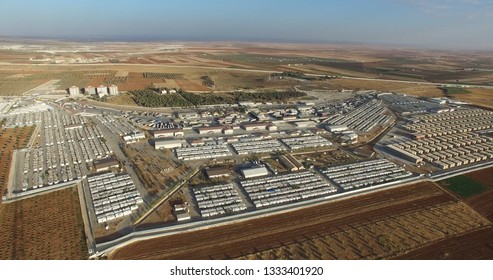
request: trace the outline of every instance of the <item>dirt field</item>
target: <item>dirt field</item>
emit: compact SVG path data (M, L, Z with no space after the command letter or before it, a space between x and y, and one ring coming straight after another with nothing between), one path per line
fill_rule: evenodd
M70 188L7 204L0 204L0 219L2 223L0 230L0 259L84 259L88 258L80 206L76 188Z
M219 259L242 258L285 258L289 259L320 258L386 258L438 241L444 237L452 237L480 227L490 225L488 221L472 211L464 204L459 202L431 183L420 183L415 185L396 188L333 202L297 211L219 227L133 243L114 252L109 257L115 259ZM461 222L455 222L457 214ZM323 252L316 251L323 247ZM436 224L437 218L440 223Z
M143 182L146 189L151 196L156 194L169 187L182 175L187 171L187 166L178 162L174 162L167 153L171 153L168 151L156 150L147 143L136 143L131 145L127 145L124 150L129 159L135 166L137 173Z
M460 260L471 260L482 259L489 260L493 259L493 229L491 226L467 233L435 243L399 256L397 259L410 259L421 260L426 259L437 260L441 259Z
M488 224L481 216L474 212L464 204L455 202L437 205L418 210L389 216L382 219L370 219L365 223L342 227L336 232L315 238L301 238L296 240L297 242L289 245L244 256L242 259L378 259L394 257L413 249L432 242L482 227Z
M484 216L493 222L493 168L489 168L478 171L464 175L480 183L485 186L489 189L482 193L472 197L465 200L467 204Z
M174 195L166 202L162 204L154 211L144 220L139 224L139 227L154 227L157 225L163 225L172 222L176 222L176 218L173 213L173 206L177 204L181 204L186 201L183 191L179 191Z
M335 79L329 81L333 89L338 89L353 90L357 89L362 90L374 90L385 91L398 92L410 94L418 96L431 97L443 97L444 95L442 90L434 86L429 86L417 85L394 82L370 81L359 80L341 79Z
M115 96L108 98L106 102L110 103L111 104L121 105L132 106L138 106L134 101L129 94L125 93L123 93L116 96Z
M176 80L175 82L177 83L179 87L186 91L205 91L207 92L212 91L211 89L201 84L200 83L199 81L195 82L194 82L187 80Z
M466 94L458 94L453 96L454 98L455 99L487 107L493 109L493 89L489 89L469 88L471 89L467 89L472 93Z
M23 127L11 129L3 128L0 132L0 186L1 194L2 196L7 186L10 169L10 165L12 158L12 154L14 149L18 149L26 146L33 132L35 127L34 126L30 127Z

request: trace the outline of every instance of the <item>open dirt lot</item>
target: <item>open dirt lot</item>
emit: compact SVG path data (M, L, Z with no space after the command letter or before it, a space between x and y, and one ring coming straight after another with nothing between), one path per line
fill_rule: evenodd
M149 195L153 196L168 188L186 172L188 167L182 163L172 160L170 155L166 153L171 153L170 151L156 150L147 143L134 143L136 144L127 145L124 150L125 153L134 166L137 173L141 179Z
M88 257L78 194L74 187L19 201L0 205L0 219L2 223L0 230L0 259L84 259Z
M109 257L115 259L219 259L242 258L284 258L289 259L346 258L350 259L369 258L388 258L437 241L489 225L488 221L462 203L458 202L432 183L421 183L413 185L396 188L333 202L296 211L198 231L190 232L134 243L113 252ZM455 221L456 215L460 216L460 223Z

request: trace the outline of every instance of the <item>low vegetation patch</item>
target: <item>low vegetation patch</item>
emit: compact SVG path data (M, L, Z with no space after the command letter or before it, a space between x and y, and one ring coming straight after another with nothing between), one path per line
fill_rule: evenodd
M450 178L439 182L448 189L456 193L462 197L467 198L481 193L488 189L487 187L480 183L468 177L462 175L456 177Z
M458 87L441 87L442 91L447 95L460 94L467 94L471 93L470 91L464 88Z

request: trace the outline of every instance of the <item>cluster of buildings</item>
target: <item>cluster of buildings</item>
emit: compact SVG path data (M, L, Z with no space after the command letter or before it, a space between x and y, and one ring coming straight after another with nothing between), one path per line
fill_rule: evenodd
M89 86L85 88L84 89L84 93L87 95L96 95L100 98L104 97L105 96L114 96L119 94L118 87L115 85L105 86L107 85L101 85L97 87ZM81 95L81 91L79 87L75 86L71 86L68 90L70 96L73 97L77 97Z
M112 172L108 172L88 177L89 187L96 217L98 223L102 223L111 221L132 214L132 212L138 209L139 205L143 203L143 200L136 188L132 180L128 174L122 174L116 175Z
M329 126L329 131L334 132L338 132L346 130L348 128L366 133L370 132L378 125L384 126L386 124L390 121L392 117L387 109L381 100L371 99L371 100L361 105L349 112L342 114L330 116L326 121Z
M123 138L124 142L128 144L137 142L145 138L145 134L141 131L137 129L129 123L121 120L112 116L104 115L97 115L96 118L109 130Z
M493 158L493 138L486 134L482 134L481 131L487 131L493 129L493 112L479 109L461 109L450 112L422 114L407 119L407 123L399 126L409 135L411 139L396 141L386 145L387 150L392 154L397 156L402 159L416 164L429 163L440 169L447 169L484 161L489 160Z
M202 217L207 218L225 214L229 214L246 210L247 208L245 204L233 184L220 184L222 185L205 186L194 188L192 190L200 212Z
M309 171L304 171L300 172L296 172L255 179L241 181L240 184L254 204L256 208L266 207L289 202L293 202L305 199L336 193L339 189L329 183L320 176Z
M202 146L190 147L186 147L182 148L178 147L176 149L176 154L177 158L185 161L192 160L207 159L223 157L232 156L231 152L226 143L221 144L215 144ZM164 139L164 141L182 141L180 140L173 140L175 139L167 140ZM161 139L157 139L156 141L163 140Z
M286 154L288 155L282 155L279 157L279 161L287 170L292 172L295 171L300 171L304 169L305 169L303 165L300 161L290 154Z
M413 174L399 166L385 159L377 159L366 161L332 167L323 170L322 173L344 191L348 191L350 190L364 188L396 181L411 177Z
M327 147L332 145L332 143L326 139L318 135L315 135L311 136L299 137L289 138L285 138L281 140L289 149L294 150L309 148L322 147Z
M34 113L39 115L41 130L40 132L41 140L37 146L25 150L24 157L24 173L22 179L22 191L48 186L83 178L86 176L87 170L86 164L94 160L105 157L112 154L112 150L103 142L100 139L102 135L100 130L95 126L88 126L85 119L79 116L72 116L64 114L57 110L51 110L41 113Z
M267 140L253 141L242 141L232 144L235 151L238 155L246 155L256 153L268 153L276 151L282 151L288 149L283 145L276 139L265 139Z
M449 111L450 109L443 106L440 102L436 102L424 100L402 94L382 93L377 96L384 101L389 105L392 110L403 115L426 113L432 112L439 113Z

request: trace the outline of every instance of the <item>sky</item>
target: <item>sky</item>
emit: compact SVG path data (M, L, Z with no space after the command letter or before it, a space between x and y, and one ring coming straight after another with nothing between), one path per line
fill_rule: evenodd
M434 47L448 49L478 49L493 50L493 0L302 0L120 0L0 0L0 36L30 36L75 39L126 40L238 41L300 42L317 43L360 43L402 45L420 47Z

